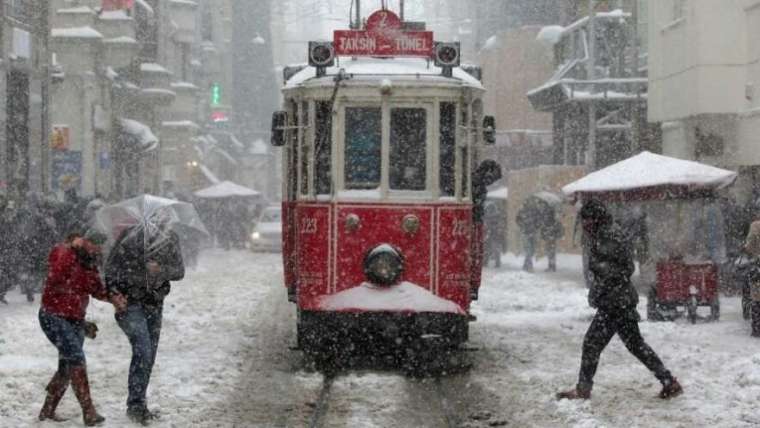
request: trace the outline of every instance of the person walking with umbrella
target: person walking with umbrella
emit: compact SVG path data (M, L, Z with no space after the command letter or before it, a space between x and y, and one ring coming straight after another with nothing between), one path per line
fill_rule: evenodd
M163 303L171 288L170 281L178 281L184 278L185 270L178 235L170 229L173 213L169 207L159 207L149 212L138 224L123 231L113 248L106 265L105 274L107 288L125 294L127 301L127 306L124 312L116 314L116 321L129 340L133 352L129 371L128 382L127 415L132 421L146 425L158 415L148 409L146 400L152 369L155 363L162 323L163 311Z

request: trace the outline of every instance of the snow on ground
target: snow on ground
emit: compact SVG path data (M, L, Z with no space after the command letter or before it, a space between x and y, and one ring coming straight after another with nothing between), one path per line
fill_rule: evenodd
M749 337L748 325L740 318L738 298L723 298L721 322L692 325L685 322L639 324L646 339L685 386L685 395L666 403L656 398L659 384L616 338L603 354L592 399L586 402L556 402L554 393L575 385L583 336L593 312L587 305L578 256L560 256L558 273L543 273L545 259L538 261L535 274L520 272L521 260L509 254L502 269L486 269L479 302L472 309L479 320L471 325L473 370L442 380L454 414L461 415L463 427L484 427L496 419L521 427L760 427L760 342ZM233 427L307 426L320 387L321 375L303 369L295 352L286 347L293 342L294 316L281 285L281 262L278 254L210 251L203 256L200 268L174 287L167 303L158 360L149 394L151 406L160 408L163 418L155 427ZM43 388L55 368L57 355L40 330L36 318L38 303L30 305L14 289L8 306L0 305L0 427L80 427L80 411L70 391L64 399L59 412L72 420L61 424L35 422L44 394ZM433 382L411 379L390 371L365 371L342 373L335 381L326 427L442 426ZM96 301L88 313L100 326L99 338L86 344L92 388L98 409L108 418L107 426L131 426L125 417L126 379L130 355L126 339L113 320L111 306ZM643 315L644 297L638 307Z
M253 335L252 312L280 281L280 255L254 255L249 252L212 252L205 255L196 271L188 273L185 281L174 284L166 303L160 345L149 394L149 405L162 411L162 420L152 426L163 427L215 426L214 422L204 419L211 409L227 407L225 400L237 385L243 363L240 349ZM0 427L42 426L77 427L82 426L81 413L71 390L67 392L59 409L59 414L72 419L62 424L36 422L36 416L44 398L44 387L55 369L58 354L44 336L37 321L38 302L29 305L15 289L9 295L10 305L0 305ZM110 305L95 301L90 305L88 318L98 323L100 329L97 339L85 343L92 392L97 408L107 419L107 426L130 426L125 414L127 375L131 352L126 338L113 319L113 311Z
M572 387L576 382L584 333L594 312L588 306L580 272L580 257L560 256L558 274L526 273L519 270L523 260L511 255L504 257L505 265L502 269L487 269L484 273L484 287L474 311L479 320L473 327L473 341L483 348L483 361L475 377L494 392L513 391L509 394L500 394L505 403L521 408L511 416L517 426L632 427L739 427L760 426L760 412L756 411L760 398L760 341L749 337L749 325L741 319L739 298L722 298L722 319L718 322L692 325L684 321L657 323L644 321L639 324L644 337L686 389L683 396L667 402L658 399L659 383L625 348L619 338L614 339L602 355L591 400L587 402L554 401L553 393ZM646 300L642 297L638 310L644 317ZM538 261L536 272L545 266L546 259ZM516 389L515 378L520 384Z

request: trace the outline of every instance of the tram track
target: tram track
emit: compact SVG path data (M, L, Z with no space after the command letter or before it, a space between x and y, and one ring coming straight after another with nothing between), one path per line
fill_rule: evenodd
M418 426L454 428L462 427L461 418L456 415L457 407L453 402L445 376L436 376L424 379L402 376L396 373L391 372L383 374L389 384L396 384L402 389L407 390L410 396L405 400L405 406L394 410L392 420L376 415L378 411L372 404L362 405L362 399L357 400L348 393L345 383L351 383L354 376L361 376L361 374L347 373L339 375L325 374L316 400L312 406L312 412L308 421L308 428L322 428L330 426L351 426L350 422L342 420L344 416L350 418L357 414L374 415L378 418L373 420L371 426L381 426L398 427L407 426L411 423ZM337 379L344 383L341 388L334 388ZM349 403L353 414L345 414ZM414 415L416 423L407 419L410 415Z
M333 374L326 374L323 380L323 384L321 388L314 408L314 412L311 417L309 423L309 428L320 428L324 426L324 419L327 414L327 411L329 407L329 399L332 387L335 377Z

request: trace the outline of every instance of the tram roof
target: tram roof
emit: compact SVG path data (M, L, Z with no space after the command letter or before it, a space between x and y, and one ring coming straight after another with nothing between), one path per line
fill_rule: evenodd
M378 85L382 80L387 79L394 81L440 83L446 83L465 86L480 89L484 89L480 81L460 68L453 68L453 77L446 77L442 75L442 69L422 58L341 58L339 65L326 69L326 76L317 78L315 67L308 67L296 74L286 82L285 89L294 89L307 83L334 85L334 76L338 74L341 68L348 74L352 76L352 80L366 82L376 81Z

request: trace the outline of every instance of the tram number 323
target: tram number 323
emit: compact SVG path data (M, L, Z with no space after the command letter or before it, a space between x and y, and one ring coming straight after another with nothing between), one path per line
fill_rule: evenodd
M317 222L317 218L303 218L302 220L301 229L302 233L307 234L316 234L318 230Z

